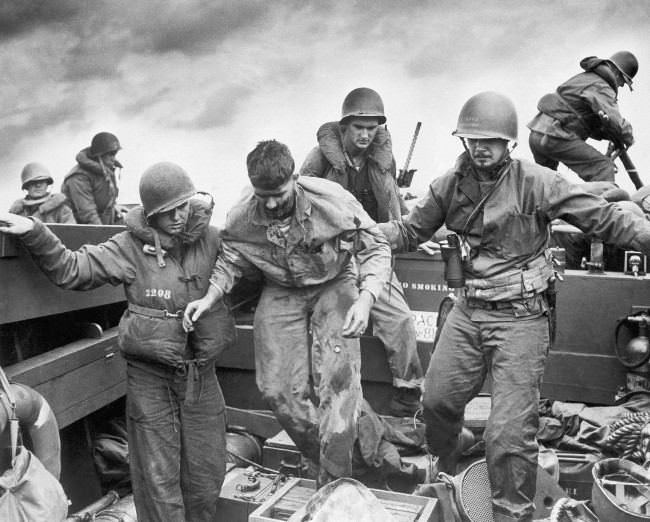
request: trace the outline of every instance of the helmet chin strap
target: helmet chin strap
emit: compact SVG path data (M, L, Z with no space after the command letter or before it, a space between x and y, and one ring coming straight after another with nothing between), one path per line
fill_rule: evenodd
M507 145L506 150L503 156L499 162L491 170L499 170L503 164L509 160L513 151L518 145L517 141L511 140L507 140ZM467 145L467 138L460 137L460 139L464 149L466 152L470 160L470 167L476 176L478 177L477 167L474 162L471 154Z

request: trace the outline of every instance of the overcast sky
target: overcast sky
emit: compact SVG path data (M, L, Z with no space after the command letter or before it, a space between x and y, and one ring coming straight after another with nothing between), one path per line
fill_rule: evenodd
M635 129L636 145L629 151L644 181L650 182L650 3L644 0L446 1L336 1L97 0L2 0L0 7L1 126L0 131L0 204L4 209L20 195L19 173L26 162L40 161L52 171L57 191L65 174L74 164L74 157L99 130L116 133L123 146L120 202L138 202L138 178L145 168L158 161L176 161L188 171L198 187L215 195L218 223L246 184L245 156L259 140L275 138L290 146L298 167L315 142L316 129L324 122L339 119L342 99L353 87L372 87L383 96L398 166L404 161L416 122L422 120L422 129L410 167L417 168L412 190L419 192L450 166L461 149L457 139L450 137L460 108L468 97L482 90L497 90L511 97L519 112L520 145L514 155L529 158L527 123L535 114L537 99L580 70L578 62L587 55L606 57L623 48L635 52L641 64L633 92L621 88L618 104ZM632 189L626 174L619 173L620 185Z

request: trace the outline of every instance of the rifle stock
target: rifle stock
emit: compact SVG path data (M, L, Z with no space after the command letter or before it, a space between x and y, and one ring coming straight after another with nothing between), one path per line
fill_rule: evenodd
M637 170L630 158L625 148L620 149L619 157L629 176L634 185L637 190L643 187L643 183L640 178Z

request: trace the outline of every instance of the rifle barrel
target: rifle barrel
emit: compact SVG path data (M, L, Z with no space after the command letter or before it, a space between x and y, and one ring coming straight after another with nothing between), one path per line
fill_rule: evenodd
M411 160L414 149L420 130L421 126L421 122L417 122L414 133L407 156L402 172L406 173Z
M639 176L636 168L625 149L620 149L619 157L629 176L634 185L637 190L644 186Z

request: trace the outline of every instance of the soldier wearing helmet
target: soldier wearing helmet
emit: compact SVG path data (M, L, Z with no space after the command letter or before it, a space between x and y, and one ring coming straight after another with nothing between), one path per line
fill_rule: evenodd
M454 474L459 454L465 405L481 390L487 375L491 377L492 407L484 435L495 522L532 520L536 487L539 388L551 339L551 315L553 302L548 297L554 271L546 254L551 220L561 217L584 231L611 243L650 253L650 224L642 217L583 189L553 170L510 156L517 139L517 116L514 105L505 95L484 91L470 98L462 107L454 135L459 137L465 149L452 169L436 179L402 223L379 224L393 244L402 244L404 249L421 248L430 253L442 251L447 259L449 285L458 288L454 305L443 325L424 380L423 406L428 450L438 457L438 470ZM453 235L444 248L427 240L444 224Z
M81 224L116 224L120 223L125 212L116 202L118 194L115 170L122 167L116 156L121 147L119 140L114 134L107 132L100 132L93 137L90 146L83 149L76 156L77 164L66 174L62 187L62 191L68 199L72 207L77 222Z
M49 192L48 187L54 183L48 168L39 163L33 162L26 164L21 173L22 190L27 193L24 197L15 201L10 207L9 212L28 217L35 217L46 223L76 223L71 209L68 205L66 198L63 194Z
M555 92L544 95L538 102L538 115L527 125L530 130L529 144L535 160L539 164L555 170L561 162L574 171L584 180L608 182L614 185L616 168L612 158L586 143L586 139L609 140L617 147L628 147L634 143L632 125L620 115L617 102L618 88L627 84L632 91L632 81L638 70L638 62L635 56L627 51L619 51L607 59L591 56L583 59L579 64L585 71L574 76L559 86Z
M373 220L380 222L401 219L401 200L395 178L396 166L392 151L391 135L385 125L384 104L379 94L373 89L362 87L350 91L343 101L340 121L324 123L317 131L318 144L308 155L299 171L300 175L324 178L338 183L353 194ZM411 311L406 302L401 284L394 273L372 308L371 314L374 332L384 345L393 377L394 395L389 407L390 414L400 416L412 416L419 407L423 373L417 351L416 333Z
M196 322L194 332L186 333L182 326L182 311L189 302L203 296L209 285L210 273L220 251L219 231L209 224L214 204L209 196L197 194L193 183L183 168L171 163L158 163L147 169L139 180L142 206L133 208L126 217L126 229L99 245L86 245L75 251L68 250L41 222L12 214L0 214L0 231L17 235L53 283L68 289L87 290L106 284L123 284L128 306L119 323L120 348L127 363L127 384L126 401L130 470L138 521L212 521L217 519L216 506L225 473L226 452L224 402L214 369L216 357L234 340L234 322L228 308L221 302L215 304Z

